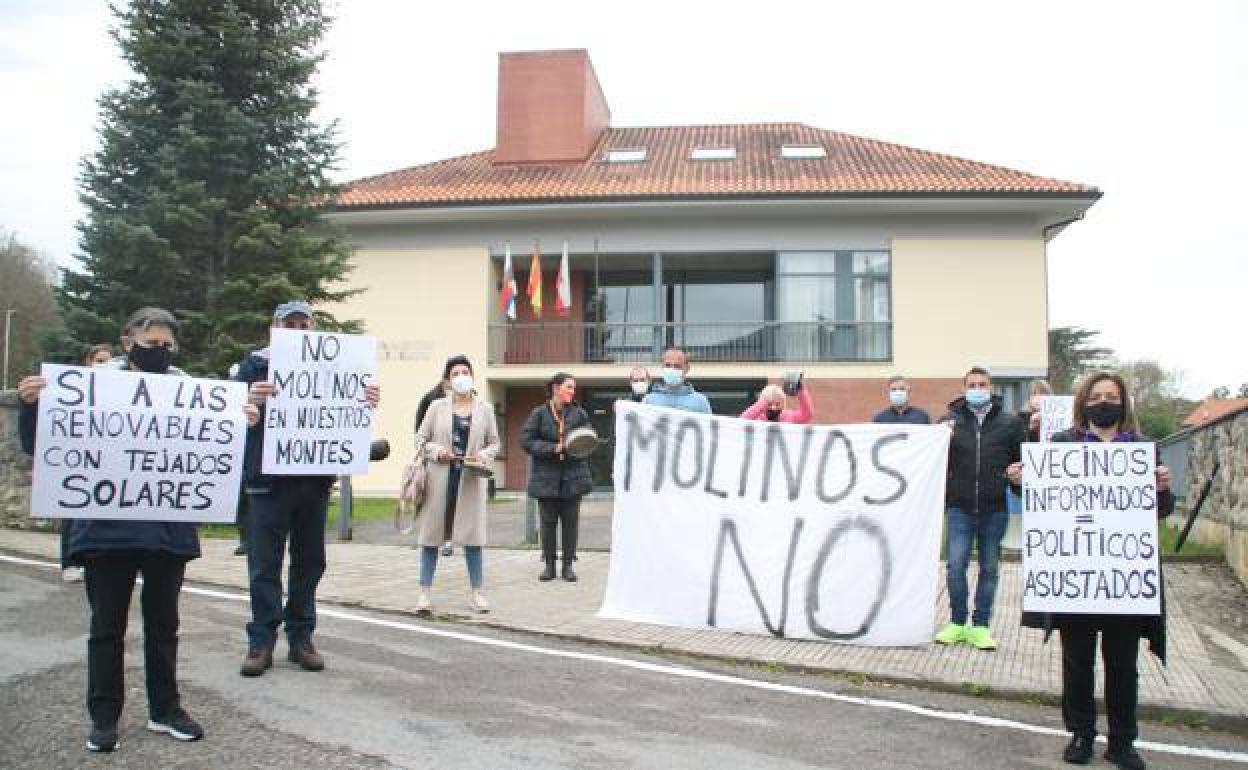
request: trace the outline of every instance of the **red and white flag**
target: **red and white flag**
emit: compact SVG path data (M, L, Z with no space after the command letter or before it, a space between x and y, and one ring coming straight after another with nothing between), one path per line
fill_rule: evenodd
M561 316L568 316L571 308L571 296L568 249L568 242L564 240L559 270L557 275L555 305L557 313Z
M500 294L500 309L507 318L514 321L516 317L516 305L515 298L518 292L514 274L510 243L506 243L504 272Z

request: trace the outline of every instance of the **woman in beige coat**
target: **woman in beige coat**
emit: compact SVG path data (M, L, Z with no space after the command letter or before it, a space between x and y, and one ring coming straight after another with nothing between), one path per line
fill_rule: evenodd
M417 612L430 613L432 606L429 594L437 564L439 545L455 543L463 547L471 588L471 604L477 612L489 612L489 606L482 592L483 577L482 548L487 538L487 477L465 470L464 464L489 467L501 447L492 406L477 396L473 390L472 367L466 356L456 356L447 361L444 372L450 395L432 402L416 434L417 455L424 457L427 470L426 496L421 509L421 522L418 541L421 546L421 575Z

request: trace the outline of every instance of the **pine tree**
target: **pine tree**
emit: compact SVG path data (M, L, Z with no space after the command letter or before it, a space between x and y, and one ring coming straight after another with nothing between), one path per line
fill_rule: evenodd
M338 283L349 272L349 245L321 216L323 206L339 189L329 180L340 152L334 123L323 127L312 120L318 92L309 84L324 54L318 48L329 21L318 0L239 0L218 3L199 0L135 0L114 11L120 24L112 33L135 76L123 86L100 97L99 150L84 160L79 185L88 217L79 224L82 270L66 272L58 295L68 334L57 347L69 357L89 343L113 341L126 314L143 305L165 306L184 320L178 364L194 373L220 376L251 347L264 343L274 305L296 297L324 306L350 296ZM320 327L358 331L356 322L338 323L327 312L317 319Z

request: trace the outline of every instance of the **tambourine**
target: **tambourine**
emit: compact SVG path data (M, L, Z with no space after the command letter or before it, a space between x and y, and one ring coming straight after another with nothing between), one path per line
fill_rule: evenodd
M598 436L591 426L582 426L568 432L565 439L566 452L573 457L584 458L591 454L598 446L600 442Z

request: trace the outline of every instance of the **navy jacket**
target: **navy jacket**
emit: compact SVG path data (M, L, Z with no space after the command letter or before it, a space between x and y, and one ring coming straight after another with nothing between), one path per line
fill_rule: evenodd
M247 433L243 469L243 485L248 492L268 492L273 490L275 482L279 481L283 484L302 483L323 486L327 493L335 478L331 476L289 476L271 477L262 473L262 460L264 440L265 408L260 406L260 418L256 425L249 428ZM268 347L251 352L241 363L234 379L249 386L253 383L267 380L270 356Z
M873 423L894 424L910 424L927 425L931 423L930 417L927 412L920 408L908 406L900 413L890 406L875 415L872 420Z
M157 552L188 560L201 556L197 524L191 523L97 519L75 519L70 531L68 560L75 562L97 555L121 552ZM29 454L34 455L38 414L37 406L23 403L19 415L19 431L22 448ZM113 359L104 366L124 370L130 368L125 356ZM180 370L170 369L169 376L184 376Z

